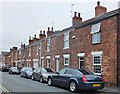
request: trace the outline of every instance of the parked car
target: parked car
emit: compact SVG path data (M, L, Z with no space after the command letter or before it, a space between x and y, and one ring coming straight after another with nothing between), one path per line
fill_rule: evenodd
M43 82L47 82L48 78L49 75L54 74L54 71L49 68L38 68L40 67L36 68L35 69L32 75L32 79L34 80L38 80L42 83Z
M68 88L71 90L69 91L75 92L81 90L91 90L98 91L96 90L104 88L104 83L101 76L95 75L91 72L85 70L79 69L67 68L65 68L61 70L55 74L52 75L48 77L48 83L49 87L51 85L56 85L62 87Z
M20 76L23 77L27 78L31 78L33 71L34 70L30 67L23 67L20 72Z
M7 64L3 64L2 66L1 64L1 71L4 72L8 72L10 67L11 66Z
M19 74L20 73L20 69L19 71L18 67L17 67L13 66L15 67L10 67L9 70L9 74Z

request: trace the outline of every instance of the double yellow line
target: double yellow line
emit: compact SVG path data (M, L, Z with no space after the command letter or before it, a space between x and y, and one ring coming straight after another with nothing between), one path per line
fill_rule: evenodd
M0 83L0 92L2 94L3 93L4 94L5 93L5 94L13 94L8 91L7 89L4 88ZM4 92L4 93L3 92Z

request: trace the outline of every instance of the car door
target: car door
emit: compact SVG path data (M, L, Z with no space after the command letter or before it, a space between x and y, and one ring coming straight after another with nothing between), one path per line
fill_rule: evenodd
M37 78L37 68L35 68L33 74L33 76L36 80Z
M62 86L62 85L61 81L62 83L62 77L66 70L67 69L64 69L60 70L60 71L56 73L57 74L53 76L53 82L55 85Z
M37 69L36 74L37 81L38 80L40 80L40 69Z
M70 69L69 68L67 69L66 70L63 74L60 75L59 80L60 78L60 83L62 87L68 87L69 85L70 78L72 75L72 73Z

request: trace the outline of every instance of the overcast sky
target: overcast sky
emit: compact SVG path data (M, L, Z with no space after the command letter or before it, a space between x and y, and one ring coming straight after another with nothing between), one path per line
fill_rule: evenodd
M83 18L83 22L84 21L93 17L94 17L95 7L97 4L97 0L90 0L92 1L86 0L62 0L58 2L49 0L49 2L46 0L43 3L43 0L29 0L29 2L26 0L4 0L0 2L0 51L8 51L14 46L20 47L21 42L28 44L29 36L32 36L33 38L34 34L36 34L38 38L39 32L41 30L47 30L47 26L48 27L54 26L54 30L61 30L72 25L71 20L71 5L74 4L74 5L72 8L73 12L76 11L81 13L81 17ZM114 2L111 0L106 0L106 2L103 1L105 0L98 0L102 2L100 4L106 7L108 12L110 11L118 8L118 1L120 0L115 0Z

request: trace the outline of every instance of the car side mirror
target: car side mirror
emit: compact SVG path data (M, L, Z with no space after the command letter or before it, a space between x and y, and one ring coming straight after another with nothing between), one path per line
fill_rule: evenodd
M57 75L59 75L59 72L56 72Z

